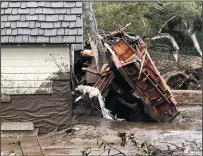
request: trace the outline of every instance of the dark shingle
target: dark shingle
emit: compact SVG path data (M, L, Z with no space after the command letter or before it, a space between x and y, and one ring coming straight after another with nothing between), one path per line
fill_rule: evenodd
M20 15L12 15L8 16L8 21L19 21L20 19Z
M29 36L28 41L29 39L29 43L35 43L36 42L36 38L38 37L35 36Z
M4 10L6 9L1 9L1 15L4 14Z
M20 7L21 6L21 2L9 2L9 7L13 8Z
M76 7L82 7L82 2L76 2Z
M22 28L24 29L20 28L18 30L18 34L22 35L26 35L24 34L29 35L31 30L27 28Z
M4 28L5 22L1 22L1 29Z
M59 2L53 2L51 3L51 7L55 8L53 7L58 8L62 8L63 7L63 3Z
M76 21L76 27L82 27L83 26L83 22L81 17L77 16Z
M31 30L28 28L24 29L23 30L23 34L25 34L29 35Z
M57 33L56 29L45 29L44 37L45 36L56 36L57 34Z
M66 29L61 28L57 30L57 34L60 35L64 35L65 30L64 32L64 30Z
M45 2L39 2L38 5L40 7L44 7L45 6Z
M28 27L29 26L29 22L25 22L17 21L17 23L16 27L20 28L24 27Z
M39 36L37 36L37 38L36 42L39 43L48 43L49 41L49 37Z
M82 20L81 16L82 12L82 2L76 2L46 1L38 2L40 1L35 1L19 2L21 1L13 2L10 1L9 3L5 2L2 2L1 11L2 14L1 19L2 23L1 24L2 28L1 30L2 36L8 34L6 38L2 39L5 41L9 39L10 42L14 41L17 43L49 43L47 42L56 43L74 43L76 40L81 43L83 30L82 29ZM76 39L77 34L81 36ZM13 38L10 39L11 35ZM17 39L15 37L18 36Z
M1 42L4 43L8 43L9 39L9 36L1 36Z
M11 14L12 13L12 9L10 8L6 9L5 8L4 14Z
M10 44L11 43L15 43L15 38L17 37L13 36L10 36L9 39Z
M26 21L26 15L21 15L20 17L20 21Z
M46 15L46 21L58 21L58 15Z
M38 15L27 15L26 18L26 20L30 21L34 21L38 20Z
M21 28L24 22L17 21L16 27Z
M35 27L38 28L42 27L41 26L41 23L37 21L36 22Z
M39 29L38 34L40 35L44 35L44 29Z
M1 29L1 36L6 34L5 29Z
M62 43L63 39L62 41L62 36L57 36L55 37L50 37L50 43Z
M24 9L18 8L18 14L29 14L30 10L30 8L26 8Z
M42 8L36 8L35 13L37 14L41 14L42 12Z
M58 19L59 21L63 21L64 19L64 15L59 15Z
M35 21L30 21L29 26L29 28L34 28L35 26Z
M43 14L54 14L54 9L48 8L43 8Z
M78 28L77 31L77 32L78 35L82 35L83 33L83 29L82 28Z
M17 21L17 27L18 27L22 28L29 27L29 22L27 21L25 22Z
M76 36L76 42L81 42L82 44L83 40L83 37L81 36Z
M1 2L1 8L8 8L8 2Z
M15 42L16 43L22 43L22 36L18 35L17 37L16 35Z
M53 28L53 23L47 22L41 22L41 28Z
M35 29L31 29L31 31L30 35L32 35L37 36L38 34L38 29L36 27Z
M54 28L60 28L61 26L61 22L54 22Z
M66 43L74 43L75 41L75 36L63 36L63 42Z
M13 8L12 10L12 14L17 14L18 11L17 8Z
M26 7L30 7L33 8L31 7L35 8L38 7L38 3L36 2L27 2L27 3Z
M17 22L11 22L11 26L9 27L13 28L16 28L17 24Z
M55 9L54 8L54 12L57 14L63 14L67 13L67 9L62 8L58 9L59 8ZM69 8L68 10L70 10Z
M4 26L5 28L9 28L11 24L11 22L6 22Z
M30 11L30 15L34 15L35 13L35 8L31 8Z
M62 22L62 26L63 28L67 28L70 24L69 22Z
M21 8L26 8L27 3L26 5L27 2L22 2L21 4Z
M69 27L70 28L75 28L76 26L76 22L70 22Z
M66 14L70 14L71 10L70 12L71 9L65 9L67 10L66 13Z
M23 41L24 43L28 43L29 39L28 41L28 35L24 35L23 37Z
M51 2L46 1L45 3L45 7L51 7Z
M18 34L17 29L12 29L12 35L15 36Z
M75 21L76 19L76 15L64 15L64 21Z
M75 7L76 3L75 5L75 2L64 2L64 7L68 8L72 8Z
M45 21L45 15L39 15L39 19L37 20L41 21Z
M6 35L11 35L12 33L12 29L6 29Z
M7 21L8 17L7 15L1 15L1 21Z
M21 28L19 29L18 30L18 34L22 35L23 33L23 29Z
M71 8L71 14L81 14L82 12L82 8Z
M68 29L65 34L68 35L77 35L77 28L73 29Z

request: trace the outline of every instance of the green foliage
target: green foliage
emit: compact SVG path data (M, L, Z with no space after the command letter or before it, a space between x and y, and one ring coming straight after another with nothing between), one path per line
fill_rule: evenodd
M192 28L192 32L196 32L198 41L201 42L202 40L202 21L201 23L202 2L161 2L161 4L156 2L93 2L93 9L96 17L98 28L109 31L113 31L121 25L125 25L131 21L131 25L125 31L136 33L140 36L146 36L150 38L155 35L162 26L163 26L162 32L170 33L176 40L180 47L180 52L195 54L197 55L197 52L194 52L193 44L187 33L187 29L189 27ZM165 39L161 40L158 40L158 43L163 44L171 46L169 42ZM157 42L152 43L150 40L145 41L150 45L157 44ZM173 16L176 16L165 25L163 24ZM186 23L188 27L187 28L184 23Z

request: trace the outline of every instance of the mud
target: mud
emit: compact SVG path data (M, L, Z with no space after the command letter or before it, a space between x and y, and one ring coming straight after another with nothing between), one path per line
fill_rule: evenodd
M45 155L81 155L80 151L89 146L93 147L90 155L98 155L102 153L103 149L99 150L96 144L98 136L102 138L110 143L113 143L113 146L120 150L128 155L134 154L137 152L134 146L130 142L124 147L120 146L121 141L119 137L117 137L117 132L121 132L134 133L136 138L143 141L145 140L151 143L155 146L160 149L167 149L166 145L169 145L171 149L176 148L175 145L180 147L185 146L185 151L183 152L176 153L173 155L193 155L197 156L202 155L202 106L183 106L179 108L182 116L178 117L176 120L171 123L139 123L129 122L121 121L123 122L105 120L100 118L92 118L82 122L76 120L74 126L80 129L72 134L67 134L66 132L60 133L56 135L49 134L38 136ZM23 151L29 155L40 155L40 149L36 139L36 137L28 137L24 136L22 142ZM10 150L12 146L7 144L10 142L6 138L2 138L2 151L6 151ZM15 146L14 150L19 152L19 147ZM110 154L117 152L112 150ZM104 153L103 155L108 155Z

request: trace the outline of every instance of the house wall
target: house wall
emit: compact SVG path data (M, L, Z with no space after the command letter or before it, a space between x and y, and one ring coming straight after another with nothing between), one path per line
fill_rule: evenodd
M39 133L47 133L52 131L58 128L63 128L68 123L72 120L72 100L70 82L70 63L71 53L70 46L62 47L44 47L3 47L1 56L2 62L1 71L2 69L1 79L2 77L1 86L1 92L6 95L1 97L1 117L2 121L12 121L17 122L22 121L26 121L34 123L34 127L39 129Z
M52 93L52 79L57 77L56 72L70 72L70 49L68 46L64 47L48 47L44 46L38 47L32 47L24 46L16 47L3 47L1 50L1 93L10 95L19 94L37 94Z

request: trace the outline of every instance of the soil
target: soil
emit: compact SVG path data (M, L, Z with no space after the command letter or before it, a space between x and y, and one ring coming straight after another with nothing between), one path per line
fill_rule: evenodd
M86 121L75 121L74 127L80 128L79 130L72 133L63 132L58 134L51 133L44 135L39 136L40 143L42 147L44 154L49 156L53 155L55 156L64 155L82 155L81 152L84 148L90 146L92 150L91 155L98 155L103 152L103 147L99 150L97 146L97 138L102 137L106 141L113 144L113 147L115 147L123 152L127 155L134 155L138 152L133 144L129 142L123 147L120 146L121 140L117 135L118 132L126 132L127 134L134 133L137 140L146 141L152 144L158 148L163 150L167 149L167 145L169 145L171 150L176 148L176 146L180 147L184 147L184 152L174 153L174 155L193 155L198 156L202 155L202 106L181 106L179 109L182 114L171 123L148 123L140 122L140 123L121 121L115 121L105 120L98 117L86 119ZM32 136L33 137L24 136L22 140L22 147L25 154L32 155L39 155L41 154L39 146L37 142L37 138ZM14 152L20 152L19 147L15 145L7 145L10 141L6 138L2 137L2 151L8 151L14 146ZM110 154L116 153L116 151L112 149L110 152ZM101 155L107 155L107 151L106 153Z

